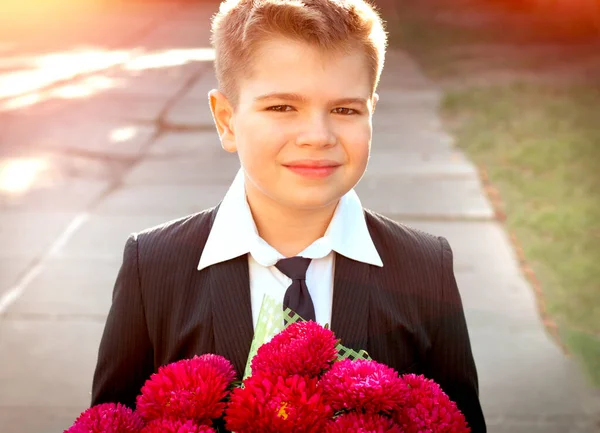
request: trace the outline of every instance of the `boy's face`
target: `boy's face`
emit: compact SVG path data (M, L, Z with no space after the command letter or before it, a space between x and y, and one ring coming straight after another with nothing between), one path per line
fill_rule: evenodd
M237 152L246 175L246 189L250 203L267 200L289 208L301 210L317 209L336 204L341 197L357 184L364 173L368 162L372 130L372 114L378 96L371 93L372 81L364 54L359 49L350 54L323 53L308 44L281 38L269 40L262 43L256 55L251 76L239 81L239 98L237 107L233 108L220 92L211 91L211 106L223 146L227 151Z

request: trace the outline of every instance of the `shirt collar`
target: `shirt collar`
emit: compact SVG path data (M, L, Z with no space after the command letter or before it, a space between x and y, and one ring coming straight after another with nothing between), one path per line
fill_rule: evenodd
M264 241L259 235L246 199L243 170L240 169L220 205L198 265L198 270L250 253L257 262L264 266L271 266L284 257L276 250ZM315 259L323 257L332 251L354 260L381 267L383 264L369 233L361 203L355 191L351 190L341 198L330 224L324 236L313 243L299 255Z

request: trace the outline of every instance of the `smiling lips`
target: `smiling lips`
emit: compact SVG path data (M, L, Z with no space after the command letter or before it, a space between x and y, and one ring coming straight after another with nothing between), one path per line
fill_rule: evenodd
M304 177L316 179L326 178L335 172L341 165L340 163L329 160L299 160L287 164L283 164L284 166L293 172Z

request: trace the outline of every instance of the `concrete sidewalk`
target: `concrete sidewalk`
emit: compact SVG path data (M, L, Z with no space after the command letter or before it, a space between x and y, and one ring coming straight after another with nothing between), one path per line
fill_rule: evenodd
M207 91L216 86L210 64L186 50L208 47L208 20L215 7L190 5L171 15L137 42L147 55L144 65L152 64L152 53L163 56L163 66L132 69L116 66L97 75L119 84L98 89L86 97L66 100L51 94L41 103L0 112L0 162L9 163L17 157L45 161L46 167L32 189L21 195L0 194L0 433L50 433L64 430L87 405L97 350L127 234L216 204L227 189L239 165L236 156L221 151L207 105ZM476 168L452 146L452 140L441 128L437 113L439 93L403 53L390 53L379 92L381 96L375 116L374 148L368 171L357 189L364 205L415 227L448 238L454 250L456 274L464 302L480 378L482 402L491 433L593 433L598 427L600 408L599 392L587 388L575 363L563 355L542 328L531 289L520 272L508 240L481 189Z

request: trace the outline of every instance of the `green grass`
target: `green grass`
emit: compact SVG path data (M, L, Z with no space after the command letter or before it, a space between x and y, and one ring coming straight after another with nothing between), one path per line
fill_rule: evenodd
M508 227L518 238L527 259L541 284L548 313L558 325L563 341L570 350L580 357L594 382L600 386L600 123L600 90L584 86L553 87L529 84L451 91L445 98L443 110L460 147L479 165L487 169L490 180L499 191L504 204Z
M597 116L600 111L600 90L584 86L569 86L562 88L528 84L508 85L448 92L443 105L443 114L449 120L458 145L480 166L486 166L491 181L499 190L505 205L508 227L516 233L526 255L542 284L547 301L548 312L560 323L572 329L581 329L600 336L600 123Z
M462 83L458 90L448 90L443 103L442 113L460 148L478 165L486 168L491 183L499 190L507 217L507 228L516 235L524 251L525 256L541 285L547 312L558 325L561 340L581 361L593 382L600 386L600 88L599 82L551 84L519 81L511 83L469 86ZM516 30L508 37L493 28L482 29L464 28L434 21L431 14L410 7L408 2L400 1L399 21L388 23L391 46L401 47L411 53L431 76L448 81L461 72L477 74L452 54L452 48L467 44L498 43L507 44L553 42L557 41L557 33ZM522 64L523 58L518 58L513 62L508 58L504 64L527 69L535 65ZM490 63L488 72L498 66Z

